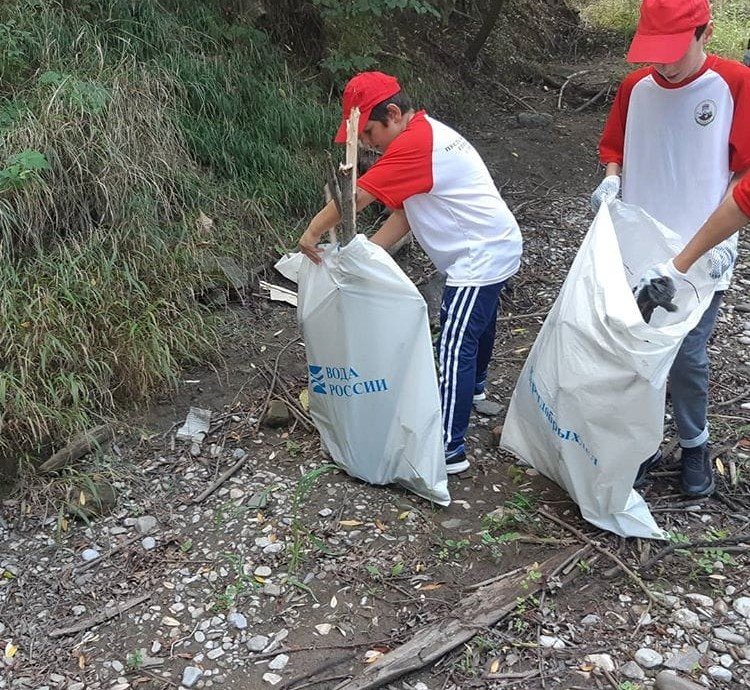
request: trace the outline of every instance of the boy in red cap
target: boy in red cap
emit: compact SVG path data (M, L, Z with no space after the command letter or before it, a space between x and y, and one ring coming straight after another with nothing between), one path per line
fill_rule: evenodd
M351 79L344 89L342 121L334 141L341 143L346 140L346 122L353 107L360 108L359 137L362 143L383 153L376 163L358 179L356 204L359 211L377 199L394 211L370 240L387 249L410 231L446 279L440 315L441 335L438 348L439 376L447 472L452 474L468 470L464 440L473 404L484 400L487 371L494 343L495 327L501 287L519 268L523 242L517 222L500 195L486 167L476 150L454 130L428 116L423 110L416 111L394 77L378 72L362 72ZM317 245L324 233L340 220L335 204L330 202L316 215L299 241L299 249L315 262L319 262L321 249Z
M705 46L713 33L708 0L643 0L637 30L626 59L630 62L650 64L627 76L619 88L599 145L600 160L606 167L606 177L592 195L592 205L596 211L601 203L615 198L622 187L622 200L642 207L651 215L679 234L687 244L750 166L750 70L740 63L705 54ZM709 496L715 488L707 444L709 437L707 418L709 364L706 343L711 335L725 288L729 285L737 244L736 234L712 254L712 276L719 279L716 295L700 321L683 342L671 370L671 395L682 453L681 484L684 493L693 496ZM661 461L660 450L642 463L635 485L643 484L646 473Z

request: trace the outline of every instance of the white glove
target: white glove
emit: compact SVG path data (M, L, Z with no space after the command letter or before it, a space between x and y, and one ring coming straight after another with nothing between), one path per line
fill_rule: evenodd
M607 175L602 181L593 193L591 197L591 204L592 210L597 213L602 203L608 203L614 200L619 194L621 182L619 175Z
M717 280L721 278L734 264L737 255L735 250L723 244L719 244L707 254L710 263L709 274L710 278Z

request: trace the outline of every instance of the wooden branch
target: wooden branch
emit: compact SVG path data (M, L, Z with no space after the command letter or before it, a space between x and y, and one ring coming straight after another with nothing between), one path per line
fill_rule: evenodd
M357 676L337 686L334 690L369 690L383 685L433 662L470 639L478 632L492 626L515 609L518 599L532 595L545 587L545 579L572 555L578 547L559 552L540 564L534 564L504 581L492 584L473 593L457 604L448 617L425 628L409 641L392 651L370 666Z
M661 607L661 603L646 586L641 578L622 561L617 555L606 549L586 535L566 522L548 512L541 508L537 508L537 513L543 517L557 524L565 529L582 541L592 546L600 553L614 562L643 592L651 603Z
M110 608L106 608L101 612L91 617L85 619L69 627L54 629L48 633L49 637L54 638L69 636L88 629L107 621L120 615L126 611L148 600L151 596L151 591L125 601Z
M581 70L576 72L575 72L568 77L567 78L560 88L560 91L558 96L557 107L559 111L562 107L562 101L564 92L571 80L578 76L581 76L589 72L591 70Z
M736 536L713 540L705 540L683 543L674 543L670 544L657 553L650 559L640 566L640 571L643 572L651 568L660 560L678 550L700 550L714 548L746 542L750 545L750 534L741 534Z
M87 431L75 438L64 447L53 455L38 468L39 473L46 473L56 471L62 468L71 462L92 451L100 447L109 441L114 437L114 432L111 426L107 425L103 425Z
M581 105L574 109L573 113L579 113L581 112L595 103L606 93L611 89L611 84L608 82L593 96Z
M351 111L347 123L346 162L339 167L338 175L341 192L341 231L340 245L345 246L356 234L356 193L357 171L359 109L355 107Z
M191 501L194 504L200 503L213 493L218 488L240 469L246 462L249 457L249 453L245 453L242 458L238 460L228 469L223 473L208 487L200 494Z

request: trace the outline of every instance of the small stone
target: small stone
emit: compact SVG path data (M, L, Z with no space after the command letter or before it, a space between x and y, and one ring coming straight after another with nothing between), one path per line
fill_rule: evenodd
M264 420L264 424L269 427L276 428L284 426L288 424L290 419L289 409L284 401L277 399L273 399L270 404Z
M247 629L248 625L246 617L242 613L234 612L229 614L227 618L227 622L233 627L238 630L242 630Z
M149 536L144 538L141 543L144 550L153 550L156 546L156 540L152 537Z
M283 670L287 665L289 660L289 656L285 654L279 654L270 661L267 667L272 670Z
M266 673L261 677L264 681L272 685L276 685L282 680L282 676L274 673Z
M701 655L699 651L693 647L687 647L682 650L672 655L665 660L664 665L668 668L680 671L689 672L693 671L696 667L700 665Z
M658 690L705 690L705 687L686 678L678 676L674 671L661 671L656 677L654 687Z
M565 647L565 641L556 636L539 635L539 643L542 647L556 649L561 649Z
M208 659L214 660L224 655L225 651L220 647L209 650L206 655Z
M268 492L261 492L253 494L247 503L248 508L253 509L263 509L267 506L268 502Z
M641 648L634 654L635 661L641 666L645 668L653 668L662 664L664 660L662 655L658 652L652 649L646 648Z
M700 620L697 614L689 609L685 608L677 609L673 614L673 621L679 626L686 629L694 629L700 626Z
M193 687L202 675L202 669L192 666L188 666L184 669L181 681L182 686L189 688Z
M281 541L277 541L269 544L263 548L263 553L267 555L272 554L280 553L284 549L284 545Z
M121 674L124 670L124 666L120 661L116 660L115 660L111 662L111 667L116 673Z
M731 655L727 654L722 654L719 660L720 664L725 668L730 668L734 664L734 660Z
M247 453L244 449L240 448L236 448L233 452L231 457L235 460L239 460L243 458Z
M262 589L262 593L267 596L274 597L279 597L282 591L280 586L276 584L270 583L266 583Z
M594 614L588 614L581 619L581 624L588 627L596 625L601 621L600 617Z
M720 640L731 644L740 645L744 645L746 641L745 637L725 628L718 627L713 630L714 636Z
M721 682L725 682L727 683L732 681L733 675L731 671L727 669L722 666L712 666L708 668L707 672L710 677Z
M627 678L634 680L641 680L645 678L645 674L642 668L638 664L633 661L629 661L620 668L620 672Z
M156 529L157 521L155 517L149 515L145 515L140 517L136 519L135 525L137 532L143 535L145 535Z
M317 513L322 517L328 517L332 515L333 511L329 508L323 508Z
M465 521L457 518L454 518L441 522L441 526L446 529L457 529L466 523Z
M237 500L243 498L245 494L244 490L243 490L239 488L232 488L229 493L231 499L233 500Z
M522 111L516 114L516 119L519 125L519 126L529 128L545 128L550 126L553 121L553 117L547 113L531 112Z
M602 671L609 672L614 672L615 666L611 656L607 654L590 654L585 656L584 660Z
M330 630L332 629L332 625L327 623L319 624L314 627L319 634L324 636L329 634Z
M714 601L712 598L702 594L696 593L690 593L686 594L686 598L694 603L699 606L706 608L712 608L714 605Z
M271 576L272 572L271 568L267 566L262 565L257 567L254 571L254 576L261 577L265 578Z
M249 639L247 643L247 646L250 652L261 652L268 646L269 642L269 638L265 636L260 635L256 635Z
M87 562L92 561L100 557L100 553L94 549L85 549L81 554L82 559Z
M732 605L734 610L745 618L750 619L750 597L740 597L734 601Z
M197 643L201 644L205 641L206 637L204 632L197 630L194 635L194 638Z
M180 627L180 622L173 617L165 616L161 621L162 625L169 627Z

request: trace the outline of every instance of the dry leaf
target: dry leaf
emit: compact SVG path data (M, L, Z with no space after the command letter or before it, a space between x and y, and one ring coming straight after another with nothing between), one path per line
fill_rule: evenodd
M197 230L205 234L209 234L213 230L214 226L214 221L201 211L200 210L198 216L196 220L196 226Z
M716 469L720 475L724 476L725 474L725 468L724 464L720 458L716 458L715 462L716 468Z
M379 658L383 656L382 652L378 650L369 650L365 652L365 663L370 664L376 662Z
M78 665L80 670L84 670L86 666L86 658L85 656L82 652L78 657Z
M259 584L264 584L266 583L266 579L264 577L256 575L254 578Z
M12 644L12 640L7 643L5 647L4 654L7 659L12 659L18 651L18 647Z
M335 608L337 605L337 599L335 595L333 595L330 601L330 606L331 608Z
M418 588L422 591L430 591L440 589L443 585L440 583L428 583Z
M343 527L352 527L359 526L363 524L363 522L356 520L343 520L339 522L339 525Z
M79 504L83 507L86 503L86 499L84 491L80 491L79 496Z
M315 626L316 631L321 635L328 635L331 629L332 629L332 625L328 623L325 623L316 625Z
M490 673L497 673L499 669L500 665L500 660L496 659L491 663L490 668Z
M304 410L307 411L309 410L309 390L306 388L300 392L299 396L299 400Z
M387 529L387 525L378 519L375 519L375 524L378 530L382 531L386 531Z
M426 566L423 562L419 562L415 565L414 569L414 573L418 573L422 572L426 570Z
M410 510L406 510L399 514L398 519L400 520L404 520L408 518L410 516L411 512Z

